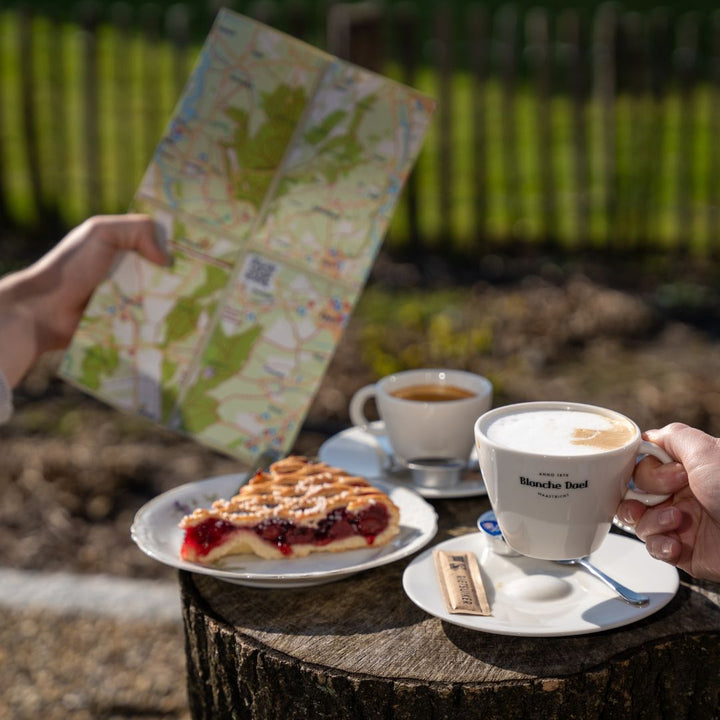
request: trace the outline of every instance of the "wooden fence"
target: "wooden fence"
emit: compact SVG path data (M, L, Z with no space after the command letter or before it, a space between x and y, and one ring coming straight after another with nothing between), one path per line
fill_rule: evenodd
M415 256L427 249L460 255L527 249L640 253L665 251L710 258L720 246L720 14L678 13L660 9L640 15L610 3L590 12L579 6L553 14L539 7L525 12L509 4L490 11L482 5L439 3L431 18L421 18L412 2L381 6L370 2L333 4L322 14L298 0L294 3L264 2L234 8L333 52L431 93L441 102L433 127L395 217L388 243ZM164 12L151 4L137 11L120 2L105 10L87 2L73 9L75 20L34 15L28 9L0 11L0 222L5 229L40 230L43 239L93 213L122 211L127 207L188 74L199 46L194 38L209 30L213 8L200 21L181 3Z

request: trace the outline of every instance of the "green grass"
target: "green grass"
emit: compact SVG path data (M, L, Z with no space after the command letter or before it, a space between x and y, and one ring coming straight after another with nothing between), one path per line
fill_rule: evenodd
M468 297L466 288L440 290L430 293L418 290L391 292L372 286L365 289L359 301L356 313L362 324L361 344L364 361L378 377L415 367L438 365L466 368L473 359L486 352L492 344L492 331L487 320L468 314ZM394 328L394 332L388 333L387 328Z

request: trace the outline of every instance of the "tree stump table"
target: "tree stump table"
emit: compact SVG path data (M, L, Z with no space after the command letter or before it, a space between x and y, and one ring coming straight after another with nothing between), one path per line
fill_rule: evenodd
M683 577L677 596L664 609L632 625L588 635L543 638L500 636L453 626L427 614L405 596L401 579L409 558L329 584L297 589L259 589L226 583L209 576L180 572L186 640L188 696L193 719L250 718L266 720L372 720L580 718L667 718L673 720L720 717L720 586ZM436 502L440 529L432 544L474 530L475 517L488 508L487 498Z

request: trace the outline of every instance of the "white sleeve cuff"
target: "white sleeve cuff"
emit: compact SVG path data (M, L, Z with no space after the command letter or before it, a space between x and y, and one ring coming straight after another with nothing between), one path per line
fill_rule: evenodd
M2 370L0 370L0 424L6 423L11 417L13 413L13 398L12 391Z

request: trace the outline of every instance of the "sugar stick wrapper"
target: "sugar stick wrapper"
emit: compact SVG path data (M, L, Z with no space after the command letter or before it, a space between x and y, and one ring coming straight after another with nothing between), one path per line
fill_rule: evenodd
M452 614L466 614L488 616L492 614L485 590L477 558L474 553L468 552L435 550L433 553L436 570L442 591L447 611Z

